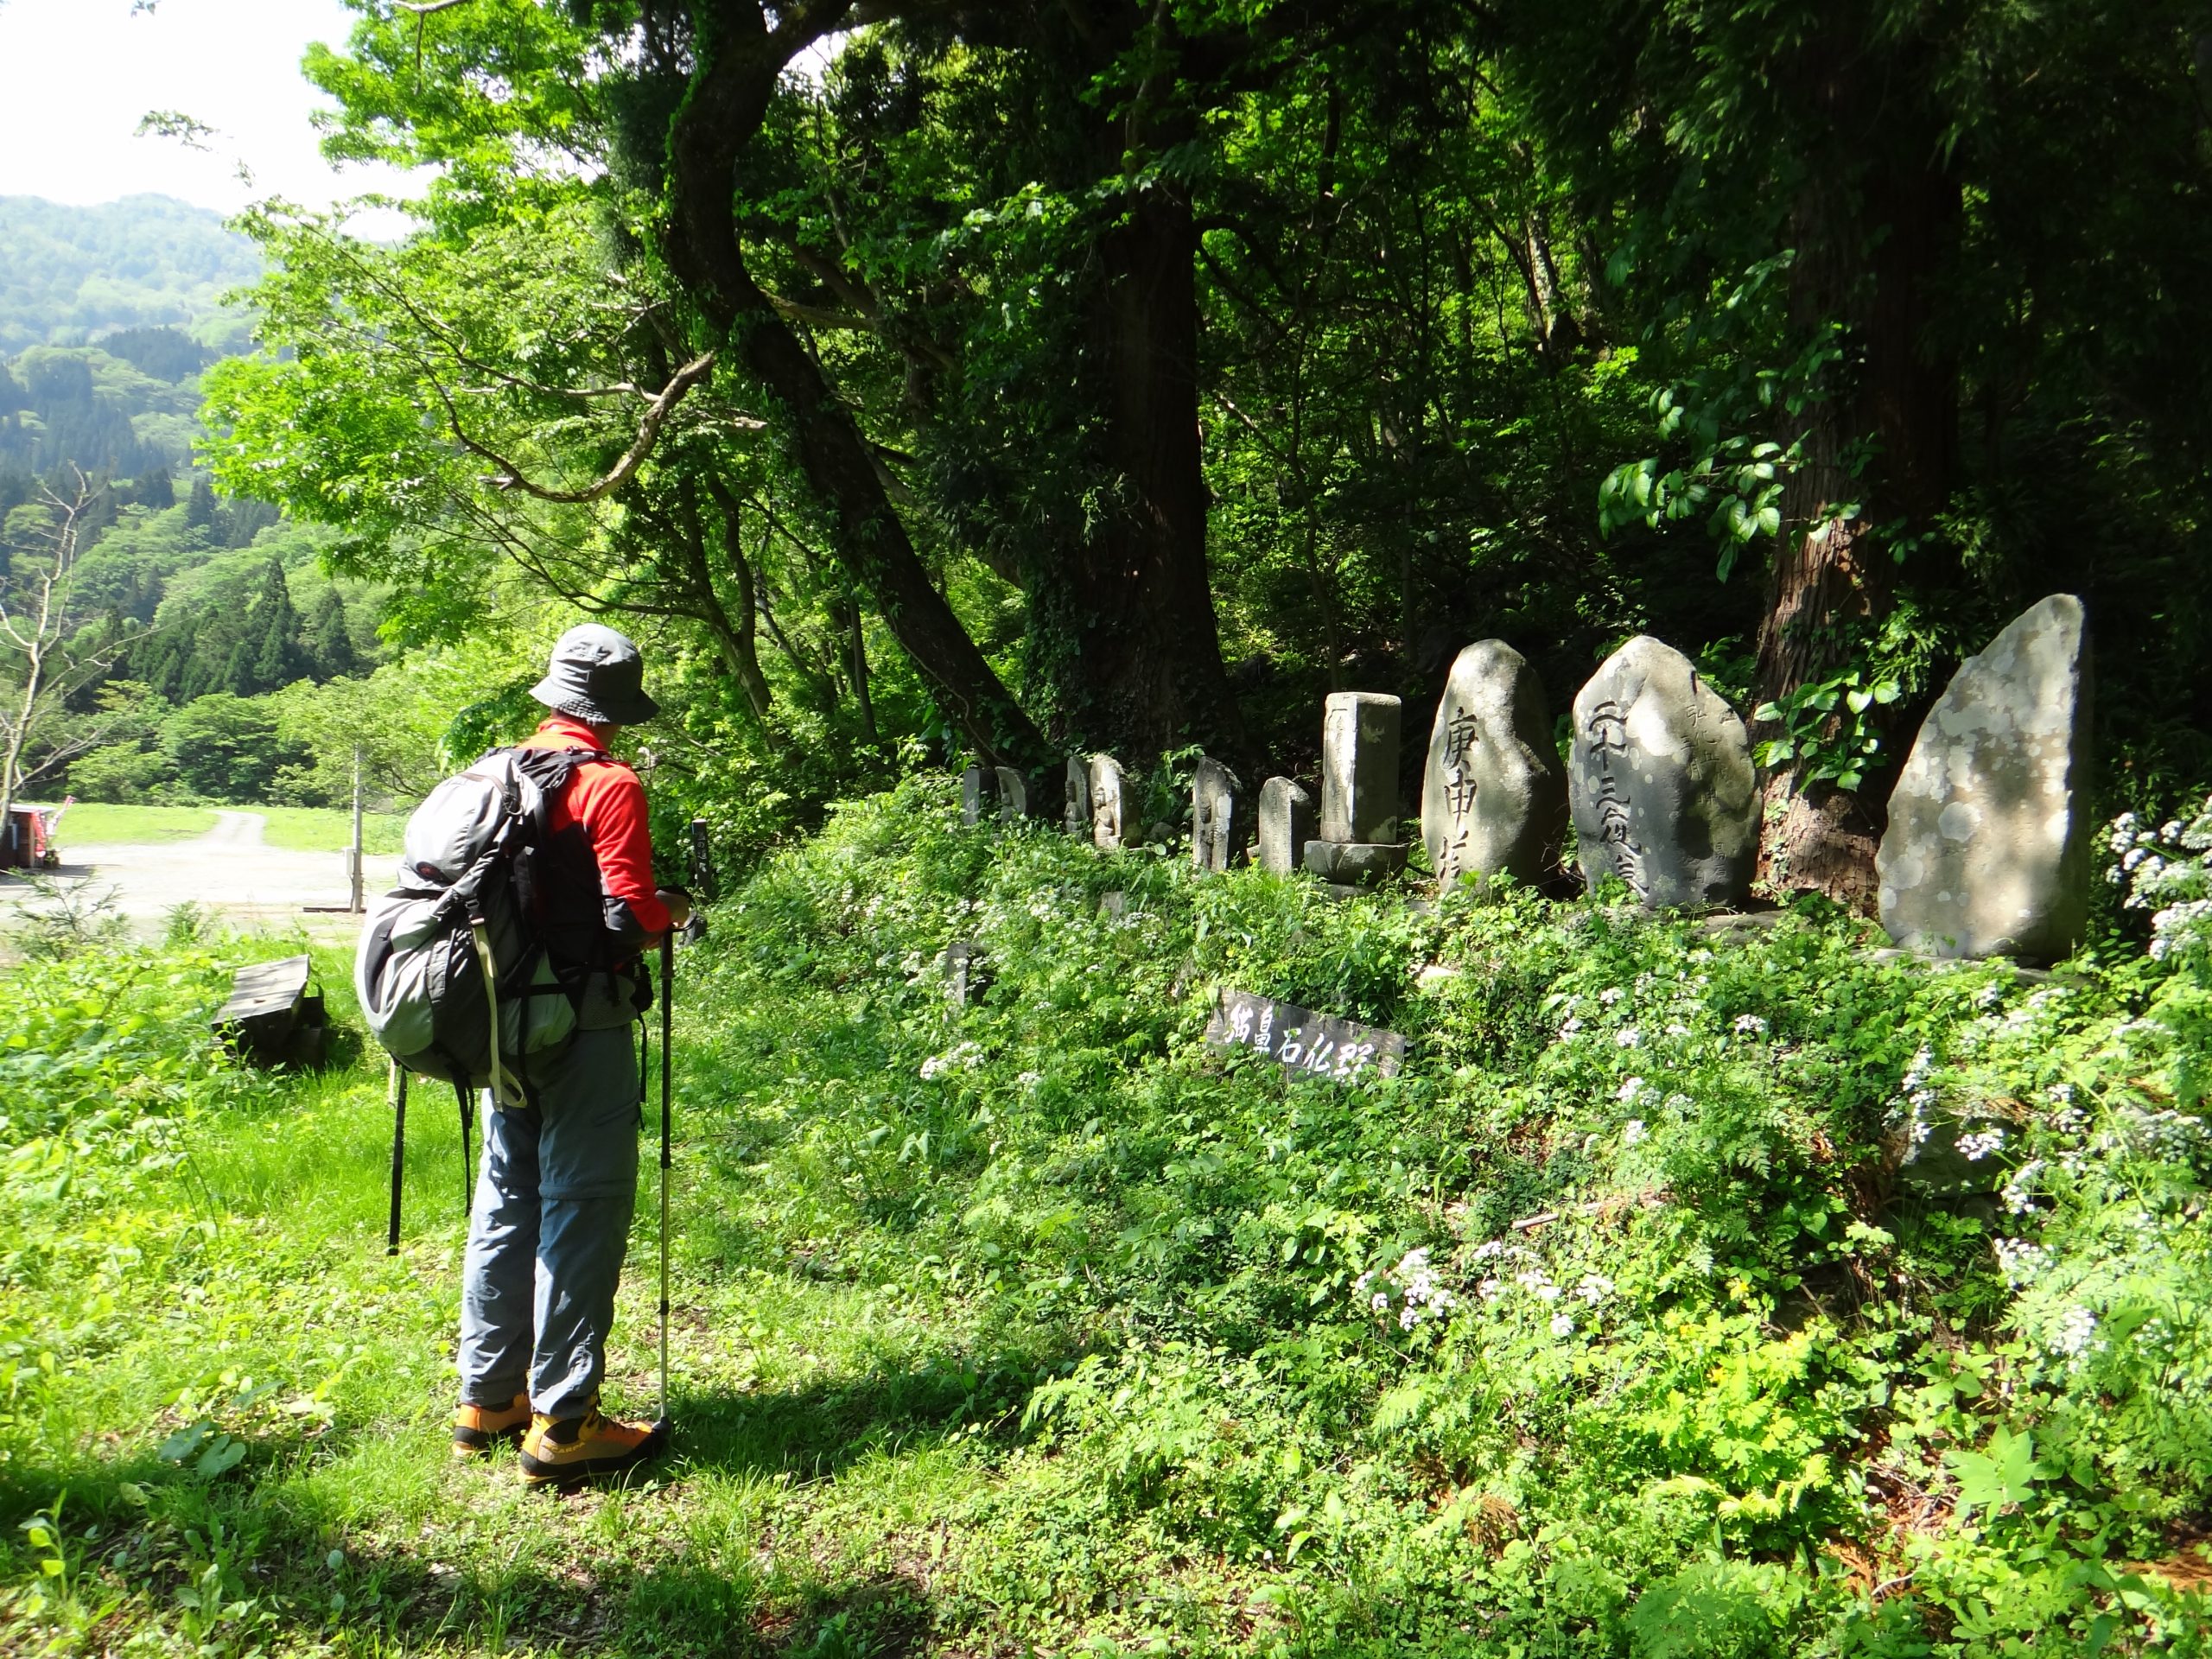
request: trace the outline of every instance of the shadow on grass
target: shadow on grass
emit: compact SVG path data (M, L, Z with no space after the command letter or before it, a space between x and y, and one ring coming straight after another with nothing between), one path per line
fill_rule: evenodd
M417 1525L297 1475L370 1449L379 1437L368 1425L341 1422L314 1441L257 1442L236 1469L204 1480L145 1450L58 1471L18 1462L0 1466L0 1530L18 1538L21 1522L58 1504L85 1602L124 1601L86 1640L112 1646L150 1624L181 1632L184 1592L245 1605L227 1635L242 1647L331 1640L341 1631L407 1651L440 1643L496 1653L512 1644L594 1653L898 1658L929 1649L938 1618L925 1567L899 1559L887 1535L855 1537L855 1560L809 1547L772 1493L785 1482L824 1483L868 1453L918 1452L951 1443L984 1413L1007 1428L1038 1363L939 1352L907 1369L880 1368L787 1393L677 1398L671 1456L629 1477L614 1499L605 1484L571 1494L498 1492L485 1516L456 1515ZM637 1528L644 1547L610 1550L597 1496L619 1507L618 1524ZM442 1433L422 1432L421 1459L445 1459ZM0 1557L0 1574L35 1574L35 1563ZM514 1481L511 1460L480 1471L488 1482ZM529 1522L538 1503L549 1506L543 1530ZM702 1474L737 1477L700 1486ZM483 1521L499 1534L487 1548Z

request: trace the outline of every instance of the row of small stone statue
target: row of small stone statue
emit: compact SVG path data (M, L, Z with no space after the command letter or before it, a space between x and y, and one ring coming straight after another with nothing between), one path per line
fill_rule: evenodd
M1569 756L1561 768L1544 690L1525 658L1502 640L1471 644L1456 658L1432 724L1422 791L1420 830L1439 882L1502 873L1534 882L1555 867L1570 818L1586 881L1617 877L1647 906L1732 906L1748 895L1764 817L1761 783L1743 721L1678 650L1641 635L1608 658L1574 699ZM1889 824L1878 859L1881 921L1898 944L1934 954L2056 959L2076 944L2087 913L2088 655L2084 610L2073 595L2053 595L2024 613L1963 665L1927 717L1889 802ZM1400 836L1401 699L1349 691L1325 700L1320 803L1290 778L1268 779L1257 799L1257 861L1271 872L1303 870L1335 885L1368 884L1403 869L1410 844ZM1067 760L1064 823L1106 849L1143 830L1130 778L1110 755ZM1228 767L1202 757L1192 784L1192 858L1199 869L1227 869L1251 836L1244 792ZM1017 771L971 768L963 783L967 818L1027 816L1027 785Z

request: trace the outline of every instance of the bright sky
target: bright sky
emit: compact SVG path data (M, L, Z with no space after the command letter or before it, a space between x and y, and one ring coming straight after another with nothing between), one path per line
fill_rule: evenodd
M370 189L400 190L400 175L382 168L333 169L320 156L308 114L324 101L299 73L301 55L312 40L342 45L353 17L339 0L159 0L156 10L134 15L132 0L0 0L0 194L26 194L84 206L151 191L226 213L273 194L315 207ZM166 137L133 136L142 116L155 110L180 111L217 130L202 152Z

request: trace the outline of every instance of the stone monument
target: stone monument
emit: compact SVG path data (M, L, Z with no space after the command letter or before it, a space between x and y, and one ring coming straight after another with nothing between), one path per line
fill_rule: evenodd
M1327 881L1359 884L1379 880L1403 868L1407 848L1397 838L1400 808L1398 789L1402 707L1399 698L1377 693L1331 693L1325 706L1324 747L1319 838L1307 843L1304 854L1305 868Z
M1302 868L1306 846L1315 838L1317 822L1315 804L1310 792L1290 779L1274 776L1265 782L1259 795L1258 858L1262 868L1273 874L1287 874Z
M995 768L971 765L962 775L962 818L964 825L973 826L998 813L1000 779Z
M1027 779L1020 771L1013 767L1001 766L995 768L999 818L1005 823L1027 818L1029 810Z
M1201 755L1195 769L1192 791L1192 855L1193 868L1202 871L1225 871L1243 851L1247 835L1243 787L1229 767Z
M2008 624L1982 652L1966 660L1924 721L1889 800L1889 823L1877 857L1880 920L1893 939L1908 949L1941 956L2011 955L2034 963L2058 960L2078 945L2086 922L2091 826L2087 817L2092 691L2091 659L2084 607L2076 596L2055 594Z
M1089 839L1091 830L1090 778L1089 763L1080 756L1070 756L1065 765L1064 826L1069 836Z
M1576 697L1568 773L1573 816L1585 879L1592 887L1605 875L1618 875L1647 906L1724 906L1738 902L1747 891L1758 852L1762 804L1747 735L1738 715L1706 683L1684 655L1649 636L1637 636L1609 658Z
M1552 721L1541 683L1519 652L1493 639L1468 645L1454 661L1433 725L1424 778L1421 817L1423 839L1440 886L1448 887L1463 874L1485 877L1503 871L1526 883L1538 880L1556 859L1567 819L1566 779L1554 748Z
M1094 845L1102 849L1118 849L1123 846L1126 828L1136 807L1128 775L1111 756L1100 753L1090 757L1089 763L1089 785L1091 833Z

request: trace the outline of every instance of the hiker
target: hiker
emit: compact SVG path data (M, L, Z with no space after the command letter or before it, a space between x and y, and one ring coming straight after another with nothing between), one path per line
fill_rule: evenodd
M524 1099L498 1110L486 1090L484 1145L467 1244L458 1362L461 1400L452 1431L456 1456L471 1457L518 1434L525 1481L563 1483L613 1472L657 1454L664 1439L658 1427L608 1418L599 1408L605 1351L637 1192L641 1096L639 1052L630 1030L652 997L639 955L690 919L690 900L679 889L655 889L644 787L630 767L607 753L619 729L653 718L658 707L642 688L643 659L632 641L606 626L585 624L563 633L531 696L552 711L520 748L589 751L549 808L539 861L545 944L555 971L580 989L575 1030L565 1045L521 1061Z

